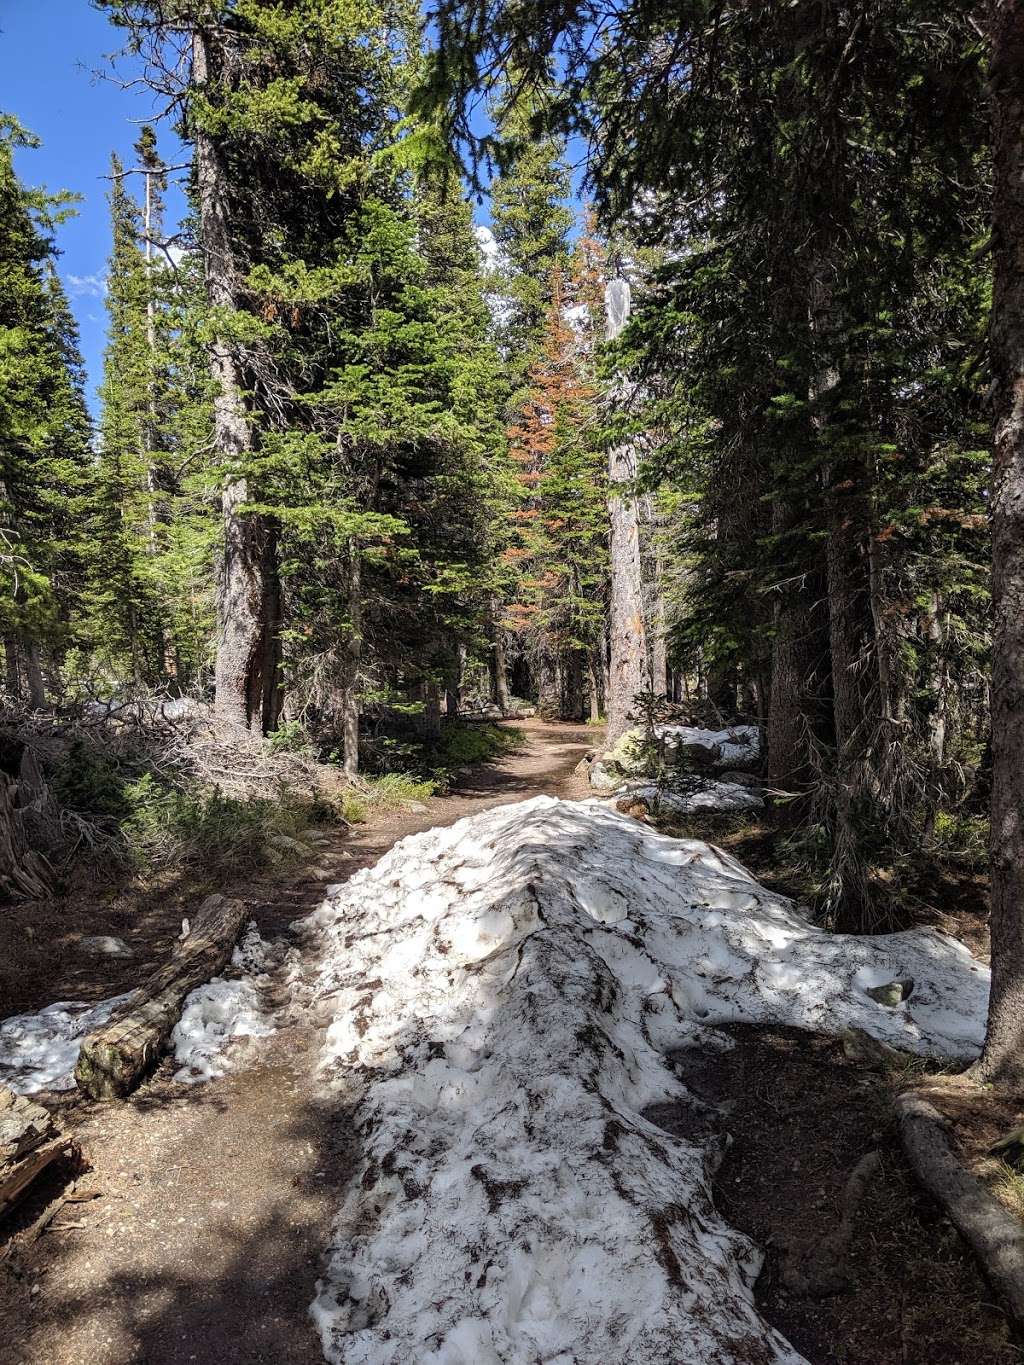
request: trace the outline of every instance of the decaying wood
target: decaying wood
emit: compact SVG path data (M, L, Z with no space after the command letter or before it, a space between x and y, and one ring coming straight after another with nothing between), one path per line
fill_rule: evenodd
M953 1150L947 1122L936 1108L916 1094L902 1094L896 1104L904 1150L918 1179L946 1211L948 1217L973 1250L988 1279L1018 1323L1024 1324L1024 1224L996 1199L975 1176L966 1169Z
M48 1111L31 1100L15 1094L6 1087L0 1085L0 1218L20 1200L38 1176L53 1162L64 1156L78 1157L78 1147L70 1136L59 1133Z
M213 894L204 901L193 921L189 935L175 947L172 957L132 994L123 1007L106 1025L85 1037L74 1073L79 1088L94 1099L120 1098L130 1093L159 1057L178 1018L186 995L223 969L237 939L246 914L244 903Z
M18 780L0 772L0 889L9 899L46 899L53 895L55 873L47 858L33 846L33 821L37 819L49 800L49 793L34 756L26 749L23 756Z

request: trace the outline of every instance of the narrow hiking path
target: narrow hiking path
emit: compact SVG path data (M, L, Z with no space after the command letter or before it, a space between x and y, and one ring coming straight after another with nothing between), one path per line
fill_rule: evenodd
M50 1229L0 1279L0 1309L8 1326L0 1358L17 1365L317 1365L323 1358L307 1312L339 1196L354 1155L353 1138L336 1106L320 1094L314 1076L323 1023L289 997L301 996L301 966L297 979L276 982L274 1005L284 1012L276 1034L250 1042L250 1059L216 1082L189 1087L173 1081L168 1063L126 1104L78 1105L69 1118L95 1168L79 1184L100 1193L93 1202L65 1206ZM573 769L599 736L586 726L521 722L525 742L518 752L470 771L453 791L414 810L385 814L351 831L332 851L339 881L374 862L402 837L496 806L542 794L582 797L588 789ZM306 876L251 905L264 940L287 936L287 925L322 899L321 879Z

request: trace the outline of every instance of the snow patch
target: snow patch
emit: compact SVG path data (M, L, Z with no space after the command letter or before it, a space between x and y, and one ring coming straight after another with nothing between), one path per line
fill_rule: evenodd
M679 787L661 787L653 783L637 783L624 785L609 798L613 804L621 801L632 800L647 807L655 815L690 815L698 813L735 813L763 809L764 801L759 792L735 783L698 779Z
M663 1056L667 1048L727 1046L714 1024L736 1021L783 1024L833 1033L854 1025L900 1048L938 1056L971 1057L981 1043L988 976L959 943L928 930L874 938L830 936L811 925L789 901L762 888L736 860L703 842L668 838L597 802L568 803L543 796L408 838L332 896L303 924L321 938L315 993L333 1012L322 1057L325 1074L352 1107L363 1156L335 1225L329 1265L312 1310L332 1365L525 1365L727 1365L750 1361L795 1365L802 1359L756 1312L751 1291L761 1256L714 1208L709 1184L722 1143L674 1137L644 1116L651 1104L694 1102ZM860 989L867 973L914 977L914 994L898 1012L880 1006Z
M189 993L185 1000L182 1014L171 1035L175 1060L180 1064L173 1079L191 1084L203 1082L222 1076L234 1065L232 1042L238 1038L266 1036L274 1032L274 1022L263 1010L260 991L268 982L267 972L273 948L262 939L254 922L250 921L242 938L232 953L231 966L244 973L240 978L216 977Z
M44 1090L64 1091L74 1088L74 1070L84 1037L93 1030L106 1024L119 1006L128 1000L130 993L112 997L95 1004L79 1001L58 1001L37 1013L9 1017L0 1023L0 1083L21 1094L32 1094Z
M757 726L739 725L717 731L681 725L663 724L654 727L657 739L663 743L669 752L674 749L698 746L717 751L716 764L722 768L737 767L758 762L761 750L761 737Z

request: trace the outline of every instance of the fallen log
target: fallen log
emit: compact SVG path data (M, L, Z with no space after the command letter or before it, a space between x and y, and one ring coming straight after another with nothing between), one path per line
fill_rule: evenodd
M4 1216L25 1194L38 1176L53 1162L64 1156L78 1157L78 1147L69 1135L59 1133L50 1114L44 1107L0 1085L0 1217Z
M1016 1321L1024 1325L1024 1224L989 1192L980 1180L966 1169L952 1149L948 1122L938 1110L918 1095L909 1092L898 1097L896 1104L903 1146L915 1175L946 1211L947 1216L974 1252L986 1276Z
M94 1100L127 1096L157 1061L180 1014L186 994L224 969L247 914L243 902L213 894L200 906L187 937L176 945L172 957L132 994L118 1013L105 1025L84 1039L75 1070L77 1086Z

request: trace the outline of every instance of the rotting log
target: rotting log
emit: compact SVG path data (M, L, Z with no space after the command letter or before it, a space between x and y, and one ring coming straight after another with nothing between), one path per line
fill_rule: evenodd
M51 1163L67 1155L77 1159L79 1154L77 1145L69 1135L59 1133L49 1112L42 1106L0 1085L0 1219L25 1195L33 1182Z
M78 1087L93 1099L109 1099L127 1096L157 1061L180 1015L186 994L224 969L247 914L243 902L216 894L207 898L198 910L187 937L177 945L171 958L141 985L107 1024L85 1037L74 1072Z
M1024 1324L1024 1223L993 1196L979 1179L966 1169L952 1148L949 1123L939 1111L919 1095L908 1093L901 1095L896 1103L903 1146L915 1175L946 1212L947 1216L974 1252L988 1280L1018 1324Z

